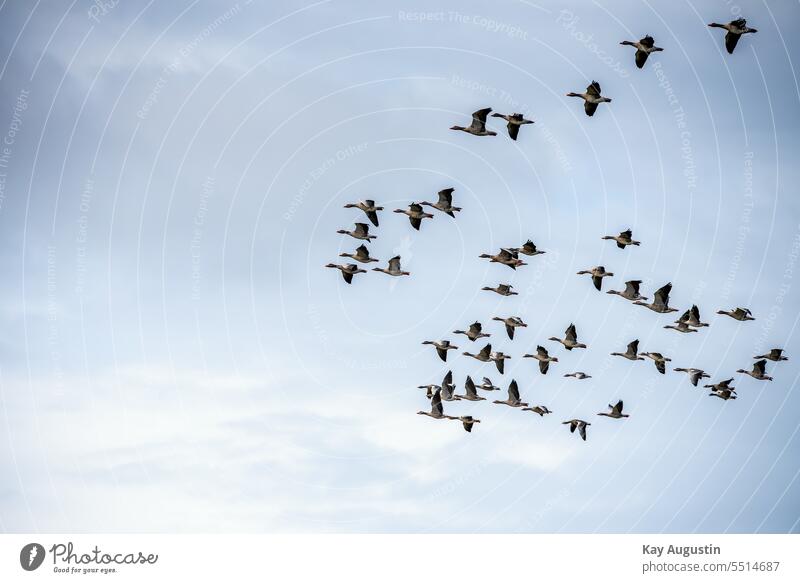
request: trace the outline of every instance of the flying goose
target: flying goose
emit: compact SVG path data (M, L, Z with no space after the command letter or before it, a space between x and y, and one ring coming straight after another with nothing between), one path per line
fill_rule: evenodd
M360 240L365 240L368 242L378 237L373 235L369 235L369 226L364 223L355 223L355 229L352 231L343 230L343 229L337 231L338 234L345 234Z
M737 397L734 390L730 389L723 389L718 391L714 389L708 396L718 397L724 400L734 399L738 398Z
M591 268L590 270L584 270L577 272L578 275L582 275L587 274L591 275L591 278L595 288L599 291L601 291L602 285L602 281L604 277L609 277L615 275L611 272L606 272L604 266L599 266Z
M399 255L392 258L388 261L388 268L374 268L371 270L380 272L385 273L392 276L406 276L410 275L410 272L402 270L400 264L401 257Z
M324 266L330 268L335 268L340 270L344 279L347 284L351 284L354 275L360 273L366 273L366 270L361 269L355 264L348 264L342 265L330 263Z
M696 304L691 307L675 322L679 324L683 323L694 328L707 327L710 325L701 321L699 309Z
M612 240L616 241L616 245L621 249L625 249L625 247L631 245L635 246L639 246L641 242L632 240L632 233L631 228L615 236L603 236L601 240Z
M529 239L521 247L517 248L507 248L509 252L521 253L525 255L532 256L538 255L547 253L544 251L538 250L535 244Z
M357 208L363 211L374 226L379 227L379 222L377 212L384 210L384 207L376 206L374 200L368 200L360 201L357 203L349 203L344 205L344 208Z
M755 320L750 310L745 308L738 307L733 310L727 311L723 310L719 310L715 313L722 315L726 315L734 319L741 321L750 321Z
M533 407L526 407L521 410L526 411L531 411L537 414L542 417L546 414L553 413L547 407L542 405L538 405Z
M524 354L522 358L533 358L539 361L539 366L541 374L546 374L549 368L549 362L558 362L558 358L549 356L547 349L541 346L537 346L537 350L536 354Z
M571 420L562 422L562 424L566 424L570 425L570 432L574 433L577 428L582 439L586 442L586 427L592 424L579 419L573 419Z
M601 89L599 83L593 80L587 88L585 93L577 93L571 92L566 94L567 96L574 97L580 97L585 101L584 105L586 116L593 116L599 104L605 102L611 102L611 99L601 96Z
M550 337L549 340L561 343L567 350L571 350L574 348L587 348L585 344L577 342L577 334L575 325L571 323L565 331L565 338L561 339L556 337Z
M354 254L342 253L338 256L349 258L362 263L378 262L380 260L370 257L368 248L362 243L356 250Z
M735 392L735 388L730 386L734 379L731 378L715 384L709 384L703 386L706 388L710 388L714 392L720 392L726 390L730 391Z
M624 401L620 400L614 405L609 404L608 406L610 410L609 412L601 412L596 414L600 416L605 416L616 419L626 418L630 415L622 413L623 407L623 402Z
M523 402L520 400L520 396L516 380L512 380L509 385L508 390L508 398L505 400L494 400L493 403L498 404L504 404L513 407L528 407L528 403Z
M647 300L645 296L640 295L639 290L642 280L632 280L625 282L626 287L624 291L609 290L605 293L610 294L617 295L631 301L640 300Z
M535 123L531 120L525 119L521 113L515 113L508 115L498 113L494 113L490 116L504 119L507 123L507 130L510 138L516 141L521 125L531 124Z
M654 40L651 36L647 35L637 42L627 41L623 41L619 44L636 47L635 59L636 67L642 69L650 53L659 51L663 51L663 48L655 47L654 44Z
M644 357L638 355L638 350L639 340L637 339L627 344L627 349L625 353L612 352L611 355L618 356L634 361L639 360L645 360Z
M656 352L645 352L641 355L652 359L657 369L661 374L665 374L666 366L666 362L670 362L672 359L665 357L661 354Z
M772 377L767 375L765 370L766 360L762 359L755 362L751 371L747 371L743 369L740 369L735 372L746 374L752 377L757 380L762 380L771 381L774 379Z
M437 353L441 359L446 362L447 358L447 351L450 350L458 349L458 347L451 344L449 340L443 340L440 342L427 340L422 342L423 345L431 345L435 346Z
M395 209L394 212L404 214L408 216L411 224L414 229L419 230L423 219L426 218L432 218L435 216L429 213L425 213L421 205L417 203L410 203L408 209Z
M509 284L498 284L498 286L494 288L490 287L481 287L482 291L491 291L503 296L519 295L518 292L512 291L513 286Z
M506 318L498 317L493 317L492 320L497 321L503 322L505 326L509 339L514 340L514 331L516 327L527 327L527 324L523 322L521 318L514 316Z
M727 32L725 36L725 46L728 53L732 54L741 36L748 33L754 33L758 32L756 29L747 27L746 20L743 18L739 18L726 24L712 23L708 25L709 27L724 28Z
M478 395L477 392L477 388L472 379L471 376L468 375L465 382L465 395L456 395L457 399L472 401L479 401L486 400L485 398Z
M593 378L589 375L583 372L574 372L572 373L565 374L562 376L567 377L572 377L581 380L589 378Z
M472 122L470 126L464 127L455 125L450 128L452 130L458 130L478 136L497 136L496 132L492 131L486 129L486 121L488 114L493 110L490 108L486 108L476 111L472 115Z
M483 377L482 384L478 386L479 389L490 391L500 390L500 388L494 385L491 380L487 377Z
M492 360L491 343L487 343L477 354L473 354L468 352L463 352L463 355L471 357L476 359L482 362L488 362Z
M760 359L765 359L776 362L788 360L788 357L782 355L783 353L783 349L777 348L773 348L768 353L764 355L756 356L753 358Z
M658 313L669 313L678 311L677 309L669 307L668 303L670 294L672 287L672 283L667 283L667 284L658 289L655 293L653 302L650 304L639 300L632 302L636 305L646 306L649 309Z
M490 262L495 262L503 264L515 270L519 266L527 265L528 264L518 258L508 249L501 249L499 253L495 255L492 255L484 253L478 256L481 258L490 259Z
M462 334L466 336L470 341L474 341L478 339L484 337L488 337L492 335L490 334L482 332L482 326L480 322L477 321L470 325L468 330L456 330L452 333L457 334Z
M462 211L461 207L456 207L452 206L452 194L455 189L453 188L448 188L438 192L438 201L435 203L431 203L426 201L419 203L422 205L431 207L445 213L454 218L455 218L455 212Z
M684 320L680 320L676 321L676 325L666 325L662 327L666 329L671 329L682 333L686 333L697 332L697 329L690 327Z
M464 428L467 432L471 432L473 427L474 423L480 423L481 421L472 417L468 415L466 416L461 416L457 418L461 421Z
M511 359L511 356L506 355L502 352L499 351L492 353L490 360L494 361L497 369L500 374L504 374L504 361L507 359Z
M432 384L428 384L426 385L420 385L416 388L422 389L426 389L426 398L431 399L435 391L441 388L440 385Z
M704 378L710 378L710 376L701 369L693 368L679 368L681 367L673 369L678 372L685 372L689 375L689 379L693 386L697 386L699 381Z
M442 381L441 388L441 397L443 401L450 401L459 400L459 397L454 395L456 386L453 383L453 376L452 371L448 371L444 377Z
M440 388L436 390L431 399L431 408L430 412L424 411L418 411L417 415L425 415L437 419L448 419L453 420L457 419L456 417L448 416L443 413L443 408L441 396L441 390Z

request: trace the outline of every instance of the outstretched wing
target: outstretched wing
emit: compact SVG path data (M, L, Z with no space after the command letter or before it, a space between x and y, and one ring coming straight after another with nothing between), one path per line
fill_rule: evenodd
M601 89L599 83L593 80L587 88L587 93L598 98L601 94Z
M592 277L592 281L594 285L595 288L599 291L601 291L602 283L603 278L598 276L593 275Z
M434 394L431 399L431 413L435 416L443 416L443 407L441 397L441 388L438 388Z
M515 401L515 402L520 400L520 396L517 381L513 379L509 385L508 392L508 396L510 401Z
M465 382L465 389L467 396L472 397L477 396L477 390L473 380L472 380L471 376L468 375Z
M637 339L628 344L627 347L627 352L633 355L637 355L638 350L639 340Z
M444 206L448 207L452 205L452 194L455 188L448 188L442 190L438 192L439 203Z
M730 32L728 32L725 37L725 43L726 49L729 54L733 53L741 35Z
M593 116L597 109L598 105L597 103L590 102L585 100L584 105L585 112L587 116Z
M587 423L583 422L579 424L579 432L581 437L585 442L586 440L586 427Z
M388 263L388 267L389 271L401 271L400 262L401 257L399 256L395 256L390 259Z
M437 353L441 359L442 360L446 362L447 358L447 350L444 349L437 346L436 349Z
M368 235L369 227L367 224L363 223L355 223L355 232L357 235L366 236Z
M539 366L541 374L547 374L547 373L549 369L549 361L539 361Z
M626 282L626 293L633 296L638 295L641 282L641 280L631 280Z
M753 364L753 372L761 376L765 375L765 370L766 360L763 359L758 361Z
M507 125L507 130L509 135L511 139L516 141L519 131L520 125L515 123L509 122Z
M514 327L507 324L505 326L509 339L513 340L514 336Z
M576 329L574 324L570 324L568 328L566 329L565 334L565 338L568 340L573 341L577 341L577 336Z
M489 357L491 353L491 344L489 343L483 347L479 353L480 356L487 358L489 358Z
M486 121L488 114L492 111L491 108L486 108L474 112L472 115L473 119L472 123L470 127L475 130L481 132L485 131L485 127Z
M411 224L414 229L419 230L421 225L421 219L419 218L410 217L409 219Z
M672 288L672 284L668 283L657 290L654 295L654 304L665 307L668 306L669 295Z

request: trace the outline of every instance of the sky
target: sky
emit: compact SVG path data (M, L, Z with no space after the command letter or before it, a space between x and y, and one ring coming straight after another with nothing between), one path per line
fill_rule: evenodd
M0 329L0 530L7 532L156 532L759 533L800 531L800 457L798 367L800 208L796 195L800 92L795 67L800 52L788 31L800 22L798 4L756 1L411 2L401 8L362 2L45 2L0 3ZM416 414L430 406L418 385L438 383L449 369L462 393L464 378L488 376L504 390L516 378L523 400L552 409L546 418L488 402L446 402L445 413L481 418L473 431ZM325 265L359 244L335 232L365 218L343 204L367 198L385 206L369 252L382 261L399 254L411 277L359 274L351 286ZM688 335L662 328L674 320L596 290L575 272L599 265L614 273L603 289L621 289L627 279L641 279L644 296L672 281L671 305L682 310L696 303L709 327ZM439 212L417 232L394 210L450 187L461 211L455 220ZM512 142L497 119L489 120L496 137L477 137L447 129L469 123L471 112L485 107L534 119ZM460 354L483 346L451 333L481 320L494 348L511 355L504 373ZM545 252L515 272L477 257L531 238ZM734 376L738 400L716 400L671 367L703 367L714 382ZM610 357L633 340L673 359L664 376L652 364ZM786 349L789 361L767 364L772 383L734 373L774 346ZM705 26L744 15L754 29L729 56L720 30ZM591 118L568 92L581 92L594 79L610 99ZM632 48L618 44L649 33L663 49L638 70ZM572 323L589 349L569 352L549 339ZM560 359L545 377L525 354L539 343ZM628 228L642 244L622 250L600 238ZM513 315L528 323L511 342L493 317ZM423 341L446 338L460 347L443 363ZM618 421L595 415L620 398L631 418ZM586 443L560 423L576 417L591 421ZM739 306L750 308L757 320L742 323L714 312ZM512 283L521 295L505 298L479 289ZM577 370L593 376L582 381L562 376Z

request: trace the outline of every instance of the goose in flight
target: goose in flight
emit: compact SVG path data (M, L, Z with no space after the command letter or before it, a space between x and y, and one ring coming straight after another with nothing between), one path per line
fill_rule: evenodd
M562 422L562 424L568 424L570 427L570 432L574 433L577 428L580 435L583 440L586 441L586 427L592 424L579 419L573 419L571 420Z
M546 374L549 368L550 362L558 362L558 358L549 356L547 349L541 346L537 346L537 350L536 354L524 354L522 358L533 358L539 361L539 367L541 374Z
M697 329L690 327L684 320L680 320L676 321L676 325L666 325L662 327L666 329L671 329L682 333L686 333L697 332Z
M482 384L477 387L483 390L490 391L500 390L500 388L494 385L491 380L487 377L483 377Z
M422 205L434 208L454 218L455 218L455 212L462 211L461 207L456 207L452 206L452 194L455 189L453 188L448 188L438 192L438 201L435 203L431 203L426 201L419 203Z
M588 270L584 270L577 272L578 275L582 275L587 274L591 275L591 278L595 288L600 292L602 288L602 281L604 277L610 277L614 275L612 272L607 272L603 266L598 266Z
M738 398L735 393L735 390L729 389L723 389L718 391L714 389L708 396L718 397L724 400L734 399Z
M762 380L771 381L774 379L770 376L766 375L765 364L766 366L766 359L761 359L754 363L751 371L747 371L743 369L740 369L735 372L746 374L752 377L757 380Z
M637 42L627 41L623 41L619 44L636 47L635 59L636 67L642 69L650 53L654 52L663 51L663 48L661 48L654 46L654 40L651 36L647 35Z
M561 343L567 350L571 350L574 348L587 348L586 345L577 341L577 334L575 325L571 323L565 331L565 338L561 339L556 337L550 337L549 340Z
M750 321L755 320L750 310L745 308L738 307L733 310L727 311L723 310L719 310L715 313L722 315L726 315L734 319L741 321Z
M689 379L693 386L697 386L699 381L704 378L710 378L710 376L701 369L693 368L679 368L681 367L673 369L678 372L684 372L689 375Z
M661 354L656 352L645 352L641 355L652 359L657 369L661 374L665 374L666 368L666 362L670 362L672 359L665 357Z
M520 400L520 396L518 386L516 380L512 380L509 385L508 390L508 398L505 400L494 400L493 403L498 404L504 404L513 407L528 407L528 403L523 402Z
M443 340L440 342L427 340L422 342L423 345L431 345L435 346L437 353L441 359L446 362L447 358L447 351L450 350L458 349L458 347L451 344L449 340Z
M707 26L711 27L722 28L726 30L725 41L725 46L728 53L732 54L741 36L748 33L754 33L758 32L756 29L748 27L744 18L739 18L726 24L711 23Z
M566 94L567 96L574 97L580 97L585 101L584 105L586 116L593 116L599 104L605 102L609 102L613 101L609 98L601 96L601 89L599 83L593 80L587 88L585 93L577 93L571 92Z
M612 351L611 355L618 356L634 361L639 360L645 360L645 358L638 355L638 350L639 340L637 339L627 344L627 349L625 353L613 352Z
M343 229L337 231L338 234L345 234L357 239L362 240L370 241L377 238L377 237L373 235L369 235L369 226L364 223L355 223L355 229L352 231L343 230Z
M342 265L330 263L324 267L331 268L335 268L340 270L344 279L347 284L351 284L354 275L360 273L366 273L366 270L361 269L355 264L348 264Z
M667 284L658 289L655 293L653 302L650 304L639 300L632 302L636 305L646 306L649 309L658 313L667 313L679 311L674 308L670 308L668 304L669 300L669 295L672 288L672 283L667 283Z
M474 341L478 339L484 337L488 337L492 335L490 334L482 332L482 326L480 322L477 321L470 325L468 330L456 330L452 333L457 334L462 334L466 336L470 341Z
M492 360L491 343L487 343L477 354L473 354L468 352L463 352L463 355L471 357L476 359L482 362L488 362Z
M699 309L695 304L693 306L685 312L680 317L675 323L679 324L683 323L694 328L707 327L710 325L701 321Z
M521 318L514 316L506 318L496 317L491 318L495 321L499 321L504 323L509 339L514 340L514 331L516 327L527 327L527 324L523 322Z
M497 369L500 374L504 374L504 361L507 359L511 359L511 356L506 355L502 352L499 351L492 353L490 360L494 361Z
M704 385L704 388L709 388L714 392L718 392L726 390L730 391L735 392L735 388L729 385L735 380L731 378L715 384L710 384Z
M450 401L459 400L459 397L455 396L455 386L453 383L453 376L452 371L448 371L444 377L441 386L441 397L443 401Z
M518 292L512 292L513 286L509 284L498 284L498 286L494 288L490 287L481 287L482 291L491 291L496 293L502 296L506 296L519 295Z
M461 416L457 418L461 421L464 428L467 432L471 432L473 427L474 423L480 423L481 421L472 417L468 415L466 416Z
M517 253L521 253L530 256L534 256L547 253L544 251L538 250L535 244L529 239L521 247L517 248L506 248L510 252Z
M399 255L392 258L388 261L388 268L372 268L373 271L381 272L393 276L406 276L410 275L410 272L402 270L400 264L401 257Z
M437 388L431 399L431 408L430 412L424 411L418 411L417 415L425 415L437 419L448 419L453 420L458 419L455 417L444 415L441 394L441 388Z
M632 233L631 228L615 236L603 236L601 240L611 240L616 241L617 248L623 249L627 246L633 245L634 246L639 246L640 242L632 239Z
M477 392L477 388L471 376L467 376L465 383L465 395L456 395L457 398L461 400L476 401L487 400L483 397L479 396Z
M623 402L624 401L620 400L614 405L609 404L608 407L611 410L608 412L601 412L596 414L600 416L604 416L616 419L626 418L630 415L622 413L623 409Z
M642 300L647 300L647 298L639 294L640 286L642 282L641 280L631 280L624 283L626 286L624 291L609 290L605 293L610 294L617 295L631 301Z
M384 210L384 207L376 206L374 200L368 200L360 201L357 203L349 203L344 205L344 208L357 208L363 211L372 224L377 227L379 226L379 222L377 212Z
M368 248L362 243L356 250L354 254L342 253L338 256L342 257L349 258L362 263L378 262L380 260L370 257Z
M583 372L574 372L572 373L565 374L562 376L567 377L572 377L581 380L585 379L592 378L591 375L589 375Z
M760 359L766 359L774 362L785 361L789 358L783 355L783 349L777 348L772 348L768 353L764 355L756 356L753 358Z
M541 405L539 405L532 407L526 407L521 410L526 411L531 411L537 414L541 417L547 414L551 414L553 412L545 406Z
M449 129L463 131L478 136L497 136L496 132L492 131L486 129L486 122L488 114L493 110L490 108L486 108L476 111L472 115L472 122L470 126L466 127L454 125Z
M423 219L428 218L433 218L435 215L424 212L422 206L417 203L410 203L408 209L395 209L394 212L407 215L412 226L415 230L419 230Z
M494 113L490 116L504 119L507 123L507 129L509 136L512 140L516 141L521 125L534 124L532 120L525 119L521 113L515 113L508 115L498 113Z
M484 253L478 256L479 258L490 259L490 262L495 262L503 264L515 270L519 266L528 265L524 261L520 260L517 256L508 249L501 249L499 253L495 255L492 255Z

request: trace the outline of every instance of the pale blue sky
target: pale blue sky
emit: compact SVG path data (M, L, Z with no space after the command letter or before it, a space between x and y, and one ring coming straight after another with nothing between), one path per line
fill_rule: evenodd
M333 0L314 3L125 2L102 9L89 1L0 4L0 133L9 143L0 208L0 325L0 527L3 531L528 532L796 532L800 527L800 458L796 272L799 248L797 48L788 32L800 17L797 3L734 2L420 2L403 8ZM429 404L416 385L439 381L449 367L462 391L464 378L489 376L504 388L515 377L524 399L555 411L545 419L489 403L444 403L447 414L473 414L483 421L470 435L456 425L414 415ZM335 233L364 216L342 205L370 197L387 207L370 252L384 260L399 252L412 276L399 281L375 272L357 278L351 287L324 265L358 244ZM574 272L600 264L616 274L604 287L620 289L626 279L644 279L644 295L671 280L675 308L697 303L711 327L687 336L661 328L672 320L601 293ZM701 366L717 380L737 376L738 401L712 399L677 372L658 376L652 364L610 358L633 339L672 358L672 366ZM449 332L481 320L495 347L513 356L505 372L452 353L446 366L420 341L450 337L463 349L480 348ZM504 135L483 139L447 130L484 106L533 118L514 143ZM389 211L452 186L461 212L455 221L441 213L415 233L405 218ZM478 260L477 255L530 239L548 252L517 272ZM733 374L756 354L779 345L792 360L768 366L772 384ZM743 38L733 55L724 52L722 32L705 24L732 20L741 12L760 33ZM589 119L568 91L581 91L595 78L612 100ZM664 49L638 71L631 48L618 45L650 33ZM546 377L520 356L542 342L561 359ZM589 350L567 353L546 338L560 335L572 321ZM622 251L599 238L629 227L643 245ZM511 343L494 316L520 315L528 324ZM632 417L620 422L594 415L621 397ZM750 307L758 320L743 324L713 313L740 305ZM576 416L592 421L585 444L559 423ZM479 288L512 282L521 295L504 299ZM561 376L578 369L594 376L581 382Z

